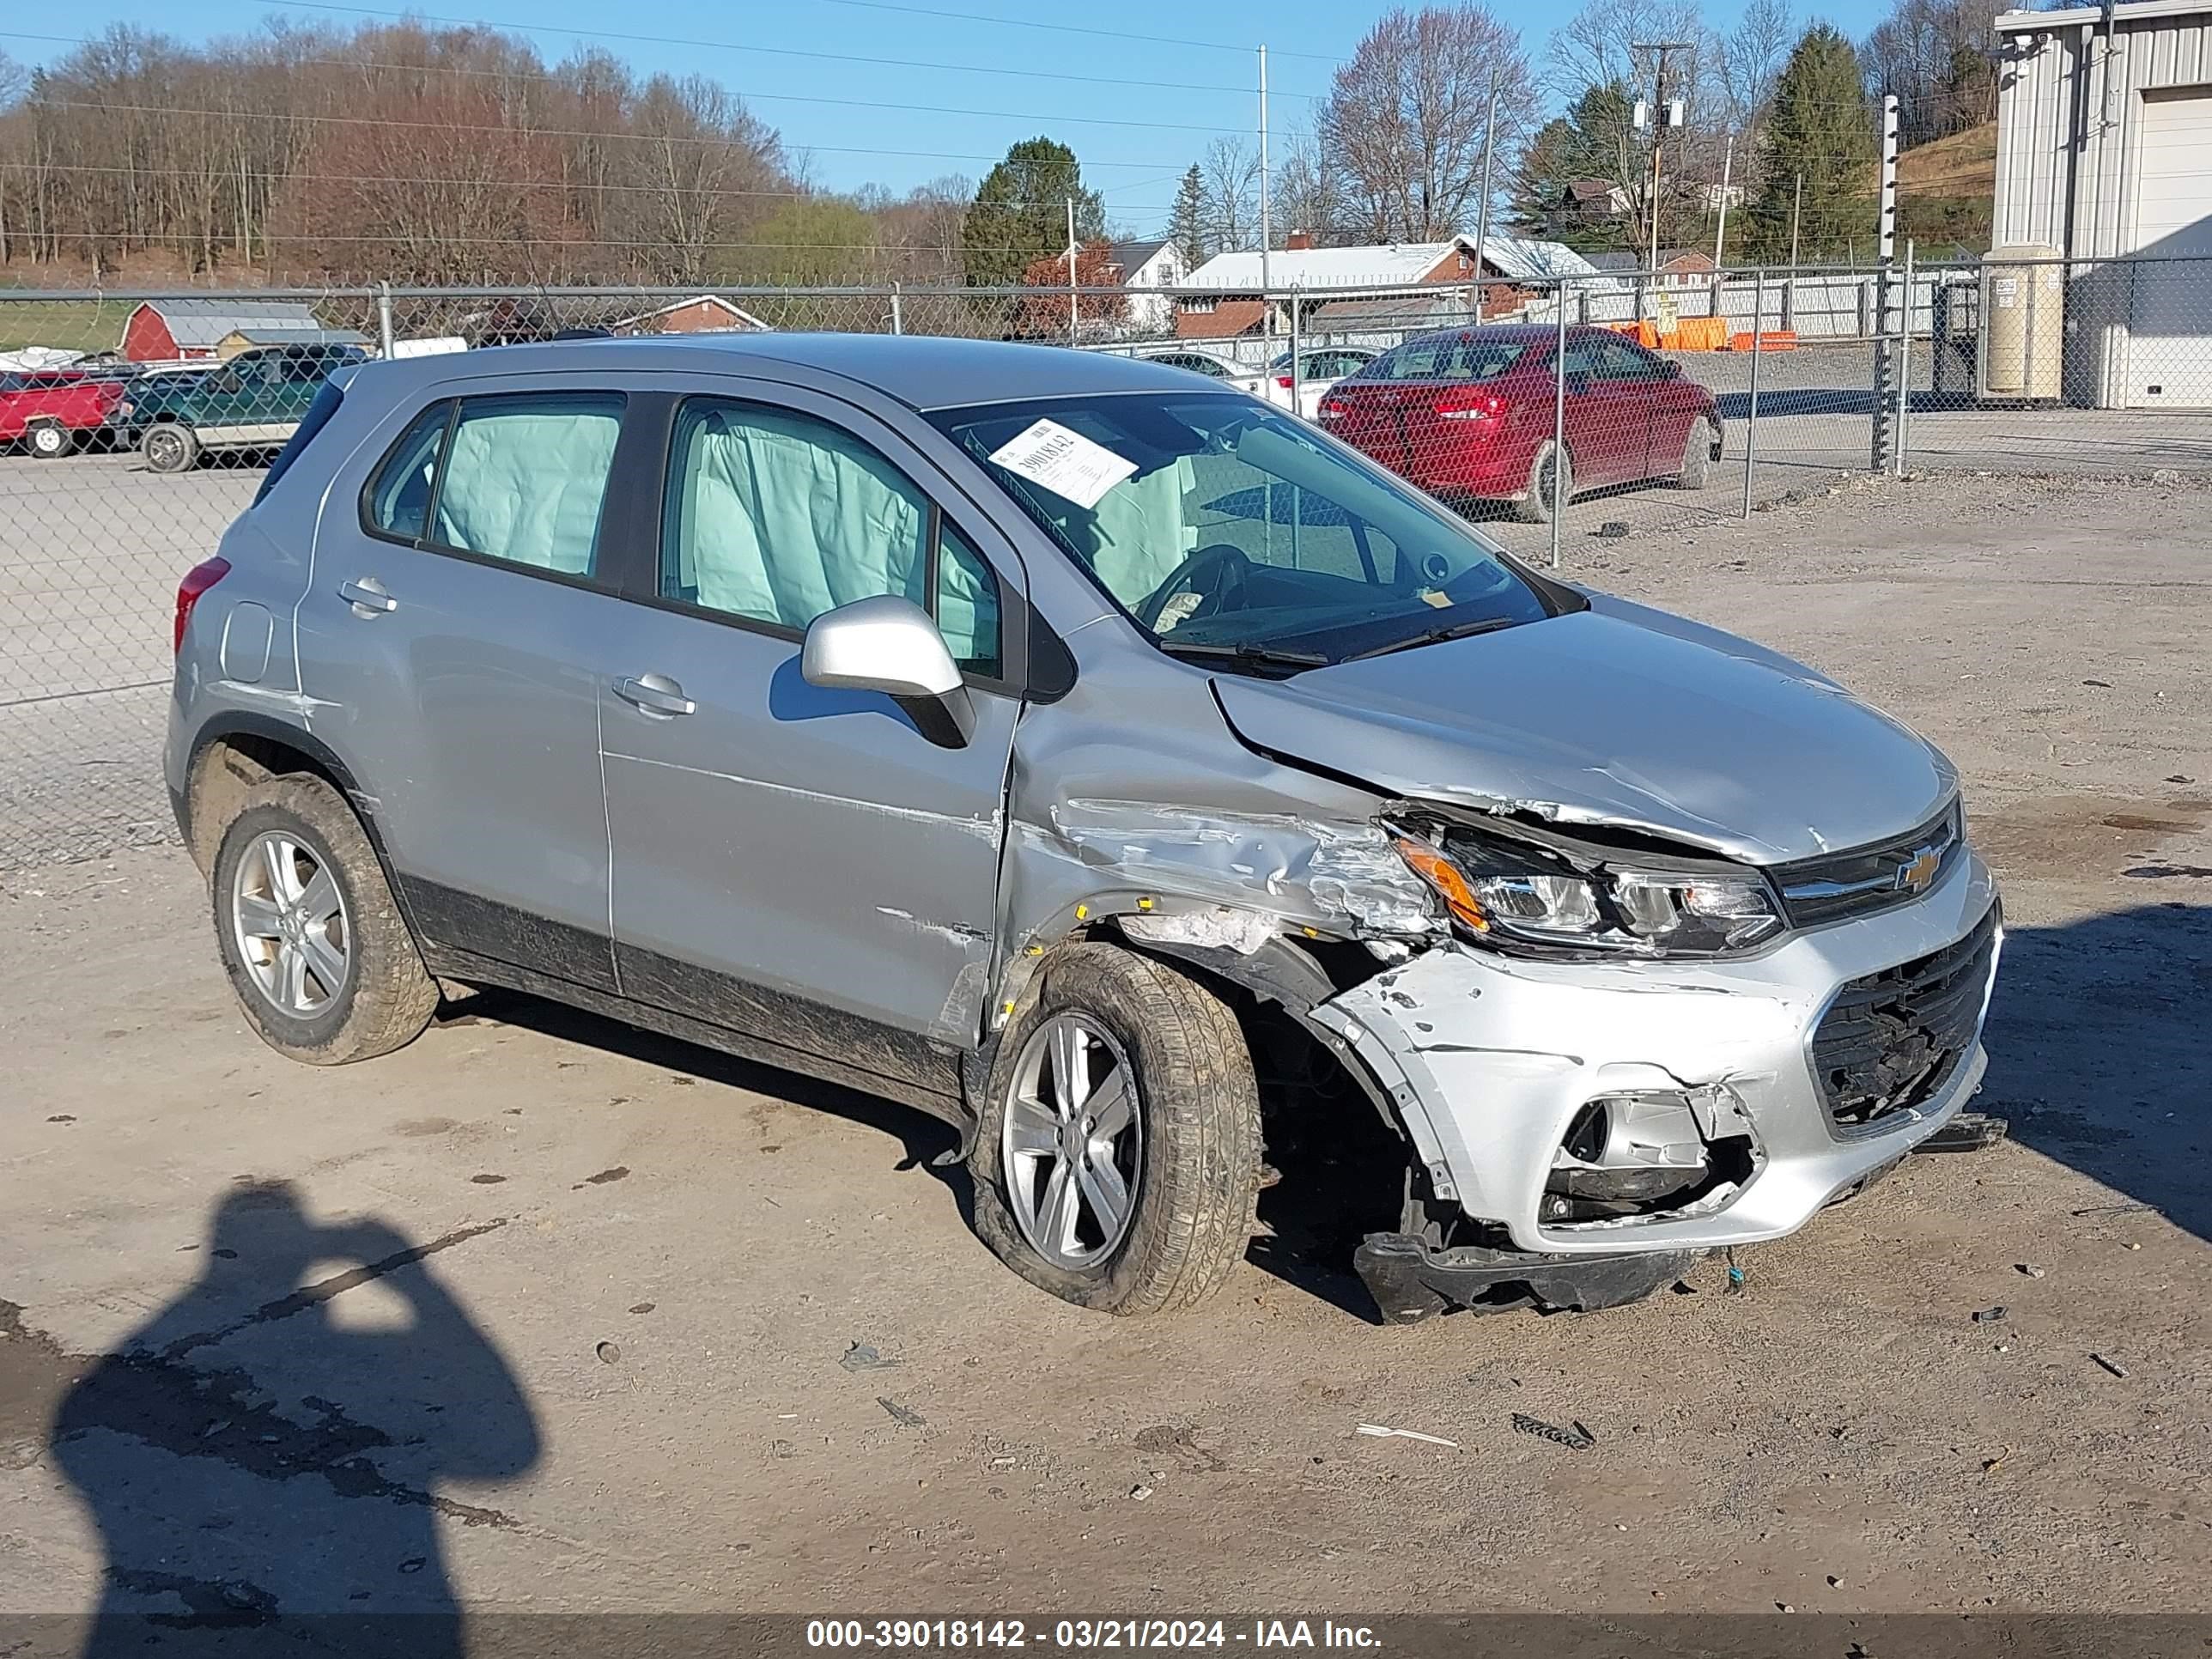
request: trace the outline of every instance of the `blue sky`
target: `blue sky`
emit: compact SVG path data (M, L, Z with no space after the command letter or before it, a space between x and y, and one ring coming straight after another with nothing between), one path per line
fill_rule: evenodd
M738 9L640 0L614 7L592 0L429 0L416 15L513 27L556 59L580 40L605 46L644 71L705 72L737 92L795 149L810 152L816 182L842 191L873 180L899 191L946 173L979 177L1011 143L1045 131L1073 145L1117 225L1139 234L1164 228L1177 177L1217 135L1252 133L1256 117L1255 47L1264 36L1271 52L1271 123L1278 134L1303 125L1335 60L1346 57L1383 6L1331 0L1273 0L1261 8L1193 7L1184 0L1127 0L1077 8L1012 0L774 0ZM257 32L271 15L345 24L377 18L394 0L364 0L363 5L273 5L267 0L169 0L152 19L143 0L76 0L68 7L17 11L15 27L50 36L88 36L116 22L149 23L185 40ZM1536 56L1565 8L1498 3ZM1858 36L1887 8L1882 0L1837 0L1808 11ZM33 64L65 53L67 42L0 31L0 50ZM1711 0L1708 17L1725 27L1741 0Z

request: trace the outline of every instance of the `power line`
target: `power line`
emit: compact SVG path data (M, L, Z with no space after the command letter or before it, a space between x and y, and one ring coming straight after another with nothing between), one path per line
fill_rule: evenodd
M228 119L252 119L499 135L516 138L572 137L603 142L642 142L665 145L719 145L738 148L733 141L720 136L684 136L601 131L463 124L335 114L243 109L222 109L137 105L88 100L44 99L43 106L164 117L186 116ZM798 148L830 153L899 156L1006 164L1004 156L915 150L909 149L805 144ZM1096 161L1087 164L1095 167L1174 169L1176 163L1157 160L1143 161Z
M1123 88L1178 90L1249 97L1252 88L1217 83L1190 83L933 62L763 46L697 37L682 37L501 23L421 13L389 11L309 0L276 0L282 3L314 9L457 28L495 28L503 32L736 52L888 68L995 76L1028 80L1045 79ZM343 57L286 59L286 66L321 66L349 70L376 69L406 74L442 74L502 79L514 79L513 70L447 64L403 63ZM0 29L0 38L87 48L105 44L104 40ZM740 97L771 97L778 94L733 92ZM1285 94L1281 96L1313 97L1316 94Z

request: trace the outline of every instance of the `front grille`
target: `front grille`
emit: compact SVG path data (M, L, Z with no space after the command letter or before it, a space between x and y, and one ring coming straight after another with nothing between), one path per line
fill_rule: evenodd
M1912 901L1940 880L1965 851L1959 805L1955 800L1938 816L1906 834L1873 845L1818 856L1776 867L1771 872L1782 893L1790 921L1800 928L1870 915Z
M1923 957L1849 982L1838 993L1814 1031L1810 1059L1829 1117L1839 1129L1860 1129L1926 1102L1942 1086L1973 1042L1984 1006L2001 915L1995 905L1966 937Z

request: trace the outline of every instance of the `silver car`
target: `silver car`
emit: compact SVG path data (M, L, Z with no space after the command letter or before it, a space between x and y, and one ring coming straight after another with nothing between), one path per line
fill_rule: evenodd
M775 334L525 346L361 367L332 380L246 514L182 587L167 775L190 847L212 883L220 951L247 1016L273 1048L311 1064L359 1060L402 1046L467 987L514 988L904 1102L957 1126L982 1238L1024 1278L1079 1304L1130 1315L1199 1302L1243 1256L1286 1112L1277 1060L1296 1049L1340 1112L1376 1113L1403 1152L1397 1222L1358 1247L1357 1266L1390 1320L1464 1305L1607 1306L1649 1292L1700 1252L1782 1237L1899 1163L1976 1091L2001 927L1992 877L1966 841L1955 772L1929 744L1820 674L1741 639L1526 569L1429 498L1285 412L1160 366L1093 353L936 339Z

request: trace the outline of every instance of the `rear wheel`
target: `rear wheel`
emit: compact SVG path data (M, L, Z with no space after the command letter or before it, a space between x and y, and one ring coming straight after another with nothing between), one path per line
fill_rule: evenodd
M162 422L149 428L140 441L140 451L149 469L157 473L173 474L186 471L195 465L200 454L200 447L192 429L175 422Z
M1022 1277L1079 1306L1133 1316L1197 1304L1217 1290L1243 1255L1252 1232L1261 1148L1258 1094L1251 1061L1235 1018L1217 996L1174 968L1109 945L1083 944L1066 948L1048 970L1036 1000L1007 1031L994 1070L970 1164L976 1189L975 1226L987 1244Z
M66 456L74 447L73 434L58 422L47 421L33 423L26 433L26 442L31 454L40 459L56 459Z
M1678 477L1679 486L1686 490L1701 490L1709 483L1712 469L1712 451L1715 437L1713 428L1701 416L1691 422Z
M265 1042L288 1057L311 1064L331 1065L373 1057L401 1047L422 1031L438 1005L438 988L426 973L364 830L342 797L328 783L310 775L271 777L246 792L220 839L212 874L212 897L219 951L243 1010Z
M1532 465L1528 489L1516 506L1516 516L1528 522L1549 523L1554 515L1555 501L1560 508L1572 501L1573 486L1571 457L1547 441L1540 450ZM1554 457L1558 476L1554 476Z

